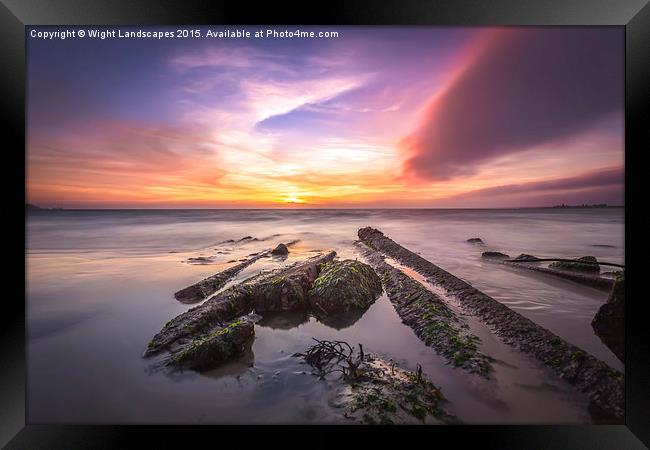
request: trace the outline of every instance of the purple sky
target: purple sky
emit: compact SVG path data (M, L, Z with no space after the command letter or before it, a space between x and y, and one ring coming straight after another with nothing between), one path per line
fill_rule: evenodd
M45 206L84 207L482 207L547 206L559 203L623 203L623 29L610 27L486 28L457 28L327 27L340 33L336 39L147 40L115 39L28 40L28 201Z

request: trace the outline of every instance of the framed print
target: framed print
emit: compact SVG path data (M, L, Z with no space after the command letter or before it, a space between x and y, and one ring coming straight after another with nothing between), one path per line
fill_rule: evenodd
M9 241L24 232L24 267L10 258L10 286L23 286L6 298L13 311L4 315L3 442L9 448L130 447L136 434L156 446L199 439L210 443L218 433L260 436L382 437L404 439L403 433L430 433L467 444L522 448L644 448L648 443L647 337L635 254L637 238L628 225L648 222L630 194L643 166L634 162L645 144L649 7L643 2L489 2L333 2L316 8L204 3L4 1L2 34L4 121L8 126L7 199L16 209L24 203L25 220L8 233Z

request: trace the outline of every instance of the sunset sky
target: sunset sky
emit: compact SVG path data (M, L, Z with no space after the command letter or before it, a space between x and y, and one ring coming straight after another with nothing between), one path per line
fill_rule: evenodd
M43 207L94 208L390 207L516 207L592 203L623 204L623 152L624 34L622 28L447 28L327 27L340 33L339 39L184 39L156 40L106 39L28 40L27 201Z

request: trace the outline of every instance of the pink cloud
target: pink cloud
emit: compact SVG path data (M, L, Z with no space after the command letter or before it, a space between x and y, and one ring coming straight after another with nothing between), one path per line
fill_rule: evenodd
M473 173L477 165L501 155L521 151L579 133L611 113L623 114L623 35L620 29L563 29L515 28L495 31L486 43L484 36L479 40L476 55L442 93L431 101L418 127L401 142L409 155L403 167L405 174L421 179L442 180Z

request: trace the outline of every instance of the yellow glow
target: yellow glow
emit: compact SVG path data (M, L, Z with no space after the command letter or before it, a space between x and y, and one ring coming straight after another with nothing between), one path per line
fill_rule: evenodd
M290 194L286 196L282 199L283 204L284 203L295 203L297 204L304 203L306 202L302 199L296 194Z

